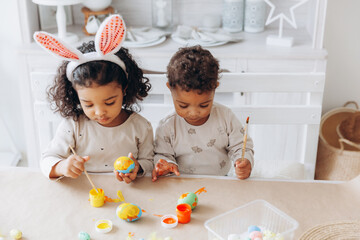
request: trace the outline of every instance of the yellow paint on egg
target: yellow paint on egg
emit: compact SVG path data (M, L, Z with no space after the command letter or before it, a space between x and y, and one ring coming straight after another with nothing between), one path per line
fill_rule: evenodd
M119 205L116 211L117 214L119 218L120 218L127 221L134 221L140 218L142 214L142 210L136 205L131 203L124 203L120 205Z
M131 218L135 218L139 213L140 212L139 208L129 203L124 203L122 207L122 211L120 211L118 215L121 219L125 219L129 217Z
M123 157L125 156L117 158L114 164L114 168L117 170L125 170L129 168L131 164L135 163L134 162L131 158L127 157Z

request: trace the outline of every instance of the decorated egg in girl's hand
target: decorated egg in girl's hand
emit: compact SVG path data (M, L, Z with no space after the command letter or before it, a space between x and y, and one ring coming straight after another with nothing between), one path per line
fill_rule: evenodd
M116 213L119 218L127 221L130 222L138 220L141 216L142 215L142 211L141 208L134 204L130 203L124 203L120 205L119 205L116 210Z
M121 173L128 173L132 172L135 167L135 163L131 158L124 156L117 158L114 163L114 169Z
M178 200L177 205L185 203L190 205L191 207L191 209L193 209L197 206L198 202L198 198L196 194L192 192L189 192L182 194Z

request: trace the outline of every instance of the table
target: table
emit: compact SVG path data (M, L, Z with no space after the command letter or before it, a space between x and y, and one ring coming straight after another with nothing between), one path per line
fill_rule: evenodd
M115 211L119 203L105 203L104 207L96 208L92 207L88 200L88 194L92 187L84 175L76 179L65 178L58 182L48 180L35 168L0 168L0 234L6 235L14 228L21 229L25 240L57 239L76 239L79 231L85 231L90 234L92 240L107 239L126 239L129 233L135 234L133 239L146 238L155 231L160 238L170 237L174 240L187 239L207 239L207 231L203 225L206 220L256 199L264 199L299 222L299 227L295 233L295 239L299 238L302 233L314 225L343 220L360 220L360 190L360 176L349 182L339 183L320 181L306 181L290 182L282 181L244 180L204 177L193 178L185 177L174 177L162 178L153 183L149 177L140 178L128 185L117 181L113 175L91 175L92 180L98 188L104 189L106 195L112 198L116 198L116 191L121 190L126 202L135 203L146 211L141 219L132 223L125 222L117 217ZM194 192L203 187L208 191L199 195L199 205L193 212L191 222L187 224L179 224L175 229L166 229L161 226L159 217L153 215L174 214L177 200L181 194L189 191ZM115 224L111 233L103 234L95 232L95 222L103 218L109 219Z

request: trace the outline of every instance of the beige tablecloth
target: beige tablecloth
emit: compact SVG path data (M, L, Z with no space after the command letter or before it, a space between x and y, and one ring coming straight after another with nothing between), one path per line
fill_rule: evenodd
M318 224L342 220L360 220L360 176L350 182L342 183L269 181L204 178L186 178L174 177L163 178L153 183L149 177L144 177L129 185L119 182L111 175L91 175L93 181L98 188L102 188L109 197L116 198L116 191L121 190L126 201L137 204L146 211L141 219L132 223L125 222L116 216L116 208L120 203L106 203L102 208L95 208L90 205L88 196L91 186L84 175L77 179L63 179L59 182L47 180L39 171L25 168L0 168L0 234L8 236L11 229L20 229L23 233L23 239L30 240L55 239L77 239L79 231L85 231L90 234L92 240L107 239L125 240L130 232L134 239L148 238L151 233L156 232L159 237L170 237L174 240L187 239L208 239L207 231L203 224L206 220L256 199L264 199L299 222L299 227L295 233L295 239L299 238L304 231ZM177 200L183 192L194 192L203 187L208 191L199 195L199 205L193 212L191 222L187 224L179 224L175 229L166 229L161 226L159 217L153 215L175 214ZM95 222L101 218L110 219L115 225L110 233L102 234L95 231Z

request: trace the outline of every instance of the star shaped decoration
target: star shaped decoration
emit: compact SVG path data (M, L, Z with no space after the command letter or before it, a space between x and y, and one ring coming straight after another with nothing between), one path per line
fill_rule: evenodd
M283 12L273 17L276 6L269 0L263 0L271 7L270 12L267 19L265 24L268 25L278 19L280 20L282 26L283 19L284 20L286 20L292 27L296 29L297 27L295 17L294 10L308 1L310 0L301 0L290 8L289 10L290 12L291 19L283 13Z

